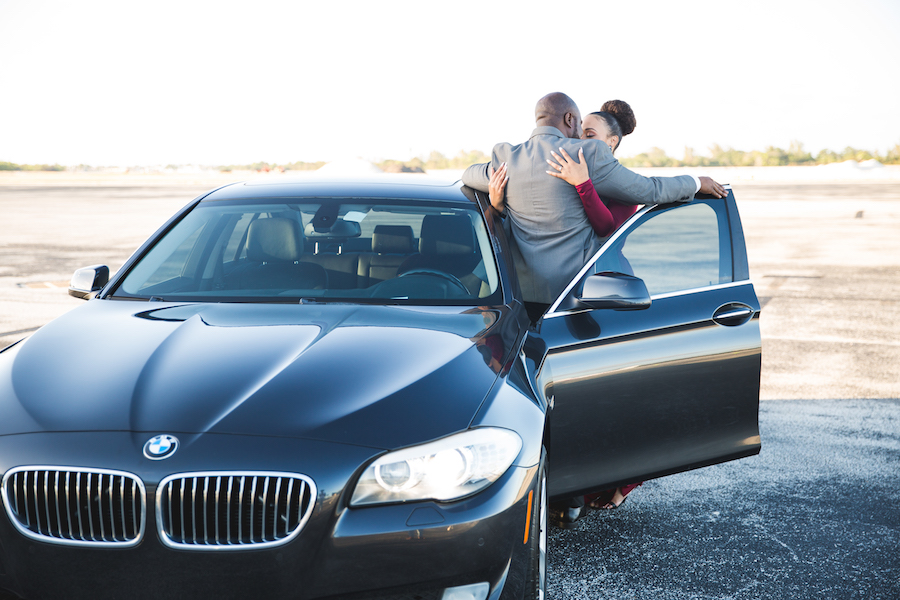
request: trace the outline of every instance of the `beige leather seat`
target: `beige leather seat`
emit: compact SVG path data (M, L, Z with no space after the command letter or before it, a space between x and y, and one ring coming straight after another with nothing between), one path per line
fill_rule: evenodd
M249 227L247 237L247 267L238 274L239 278L238 285L241 289L326 289L328 284L326 271L319 265L300 261L304 246L304 239L298 221L286 218L264 218L255 220Z

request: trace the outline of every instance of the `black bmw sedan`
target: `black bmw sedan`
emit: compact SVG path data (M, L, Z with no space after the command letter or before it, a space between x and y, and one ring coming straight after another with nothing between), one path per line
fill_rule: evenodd
M483 196L458 184L381 177L365 181L254 182L224 186L189 203L144 244L110 280L105 265L77 270L69 292L89 301L0 353L0 589L24 598L327 598L476 600L543 597L546 587L545 557L548 502L756 454L759 450L760 307L749 277L744 241L734 196L642 209L611 236L536 324L522 306L504 227Z

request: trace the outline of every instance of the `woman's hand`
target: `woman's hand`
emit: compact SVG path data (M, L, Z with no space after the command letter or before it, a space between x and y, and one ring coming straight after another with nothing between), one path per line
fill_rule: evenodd
M548 159L548 164L556 170L546 172L550 175L562 179L572 185L577 186L589 180L590 176L584 157L583 148L580 147L578 153L579 161L573 161L564 148L560 148L561 156L551 151L552 156L556 159L556 163Z
M505 208L505 188L508 181L507 166L505 162L494 172L493 167L489 167L490 182L489 183L489 195L491 204L494 209L502 213Z

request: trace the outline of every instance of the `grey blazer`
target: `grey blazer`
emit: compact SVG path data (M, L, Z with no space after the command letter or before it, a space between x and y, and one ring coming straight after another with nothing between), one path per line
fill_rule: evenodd
M575 187L546 173L549 168L546 159L552 159L550 152L565 148L571 157L577 159L579 147L583 147L591 178L598 193L604 200L611 199L630 204L655 204L692 200L696 190L695 180L690 176L666 177L643 177L621 166L603 142L566 138L557 128L542 126L535 129L527 141L516 146L506 143L498 144L493 148L491 165L496 169L505 161L508 166L509 181L506 188L506 200L513 257L524 301L551 304L599 247L601 241L591 227ZM489 186L488 163L471 165L464 173L462 179L465 185L487 193Z

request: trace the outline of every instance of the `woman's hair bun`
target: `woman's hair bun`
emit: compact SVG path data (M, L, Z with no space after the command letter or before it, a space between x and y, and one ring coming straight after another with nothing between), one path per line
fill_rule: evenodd
M629 104L620 100L610 100L602 104L601 111L607 112L611 114L615 117L622 129L623 136L632 133L636 125L636 118Z

